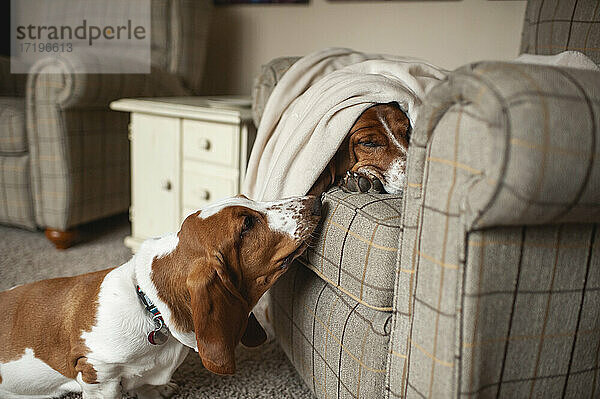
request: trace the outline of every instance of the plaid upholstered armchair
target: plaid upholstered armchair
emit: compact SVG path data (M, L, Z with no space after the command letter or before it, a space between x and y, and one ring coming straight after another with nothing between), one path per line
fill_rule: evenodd
M45 227L47 236L59 247L68 247L75 237L74 231L78 225L127 210L130 203L129 149L127 135L128 115L108 110L108 104L113 100L124 97L187 95L198 94L204 63L211 7L211 0L153 0L151 4L152 31L151 46L152 69L149 75L106 74L102 75L73 73L76 68L89 60L72 57L50 62L43 60L33 66L28 75L10 75L10 58L0 58L0 222L32 229ZM48 9L36 10L43 13L64 12L66 6L54 1L48 3Z
M273 288L269 310L278 340L303 379L319 398L468 397L591 398L600 396L600 249L597 224L600 220L600 72L499 62L483 62L460 67L430 92L413 133L409 151L408 182L403 196L348 194L334 188L324 196L328 209L317 246ZM552 54L568 49L583 51L597 63L600 59L600 8L597 1L529 1L524 26L522 52ZM296 58L272 60L257 79L254 94L255 119L258 123L269 93Z

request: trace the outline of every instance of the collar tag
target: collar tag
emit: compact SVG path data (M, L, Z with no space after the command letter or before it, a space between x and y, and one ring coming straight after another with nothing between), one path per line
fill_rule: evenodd
M146 294L136 284L136 290L139 298L142 303L147 311L152 314L152 319L155 325L155 329L148 333L147 340L153 345L160 345L164 344L168 340L169 334L169 330L165 323L163 318L159 310L152 302Z

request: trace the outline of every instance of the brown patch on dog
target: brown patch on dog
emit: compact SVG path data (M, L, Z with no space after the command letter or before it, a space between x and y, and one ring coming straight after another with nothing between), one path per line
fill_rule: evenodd
M361 115L351 129L348 142L349 148L350 162L354 165L349 169L354 172L365 166L370 166L382 173L396 160L406 157L406 153L392 144L394 138L406 152L408 145L408 130L410 126L408 118L399 107L389 104L381 104L369 108ZM370 147L363 144L372 143L378 147Z
M249 312L263 294L288 268L279 268L282 261L296 250L316 226L319 218L311 215L314 198L305 201L303 214L305 221L313 227L306 229L305 234L298 242L288 235L270 229L265 214L240 206L230 206L205 219L198 217L200 212L190 215L184 222L178 235L179 243L173 252L163 257L154 259L152 266L152 279L161 300L169 306L172 314L172 323L177 330L189 332L195 331L199 354L206 368L218 374L231 374L235 371L234 350L240 340L246 345L258 345L267 337L255 318L248 322ZM247 217L252 219L252 227L243 231Z
M364 111L355 122L333 158L319 177L309 192L314 195L319 195L330 187L348 171L356 172L362 169L370 172L383 182L385 171L389 169L392 163L398 159L406 159L406 153L409 143L410 120L396 103L374 105ZM395 143L399 143L400 149Z
M93 366L88 362L87 358L79 358L76 364L75 369L77 373L81 372L82 376L82 380L86 383L90 384L94 384L98 383L97 378L97 373Z
M85 382L96 383L96 371L87 361L86 356L89 351L81 338L82 332L91 330L96 321L96 316L100 286L105 277L112 269L108 269L74 277L45 280L17 287L8 291L0 292L0 307L3 311L4 324L11 327L0 329L0 362L16 360L23 356L26 348L31 348L36 358L41 360L55 370L69 378L75 379L78 372L82 373Z

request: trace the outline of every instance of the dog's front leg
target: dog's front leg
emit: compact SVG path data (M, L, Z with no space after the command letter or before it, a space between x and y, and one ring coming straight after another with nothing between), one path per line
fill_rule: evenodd
M165 399L170 398L177 392L179 388L177 384L171 381L166 384L162 385L145 385L136 389L132 396L138 399Z
M123 393L121 381L120 368L97 360L92 360L86 357L82 357L77 360L76 369L78 373L76 379L82 389L82 395L83 399L122 399Z
M79 375L77 379L82 389L82 399L122 399L123 395L121 386L120 379L116 379L90 384L86 383L80 379Z

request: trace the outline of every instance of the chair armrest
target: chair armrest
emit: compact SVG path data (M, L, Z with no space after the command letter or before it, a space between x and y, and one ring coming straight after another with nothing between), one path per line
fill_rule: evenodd
M346 193L336 186L323 193L323 205L322 222L311 245L301 263L312 270L321 278L340 291L367 307L375 310L387 312L392 310L393 302L393 289L399 253L398 245L402 237L401 218L402 195Z
M419 197L423 192L425 207L460 214L467 230L495 226L600 221L600 73L586 70L535 65L493 62L484 62L466 66L454 71L448 78L429 93L417 121L411 144L412 169L421 167L424 173L414 173L409 189Z
M10 57L0 56L0 96L15 97L25 97L25 86L26 74L11 74Z
M433 397L458 396L491 386L495 392L499 374L493 361L496 347L492 345L472 353L469 345L510 334L496 331L508 317L518 282L514 277L520 262L515 254L526 239L546 252L528 252L529 262L540 262L540 269L531 266L528 289L541 292L548 290L547 280L533 276L550 276L556 262L543 260L555 257L556 233L558 223L598 221L600 202L600 118L600 72L513 63L484 62L465 66L453 72L427 95L417 119L409 150L403 219L403 235L400 247L400 267L411 273L408 277L400 272L396 278L394 312L390 354L388 358L388 383L391 391L401 396L421 394ZM474 316L477 297L464 294L484 292L505 292L509 301L501 302L500 297L490 296L480 319ZM590 226L571 224L564 228L565 238L577 235L579 244L589 237ZM527 373L527 364L509 360L506 368L519 375ZM541 309L531 305L521 313L521 320L533 320ZM525 322L520 324L520 335L535 335L535 325ZM485 281L476 274L485 262ZM570 309L560 316L565 324L572 313ZM566 370L569 357L556 360ZM580 256L589 250L582 246Z
M267 101L275 87L285 73L300 57L281 57L272 60L261 68L261 73L255 78L252 93L252 104L253 118L255 126L259 126Z
M26 113L32 187L37 225L43 227L64 230L83 223L126 210L129 203L129 143L127 137L128 115L110 110L108 104L114 99L126 97L189 95L182 87L179 79L172 74L159 70L152 70L152 74L84 74L86 62L94 62L94 57L79 58L70 55L59 59L43 59L33 65L27 79Z
M84 57L68 54L57 58L48 58L40 60L30 68L27 80L28 105L38 102L52 102L61 109L82 108L108 108L108 104L114 100L125 97L168 96L189 95L189 91L184 88L179 77L163 70L152 68L150 74L86 74L87 67L96 61L92 55Z

